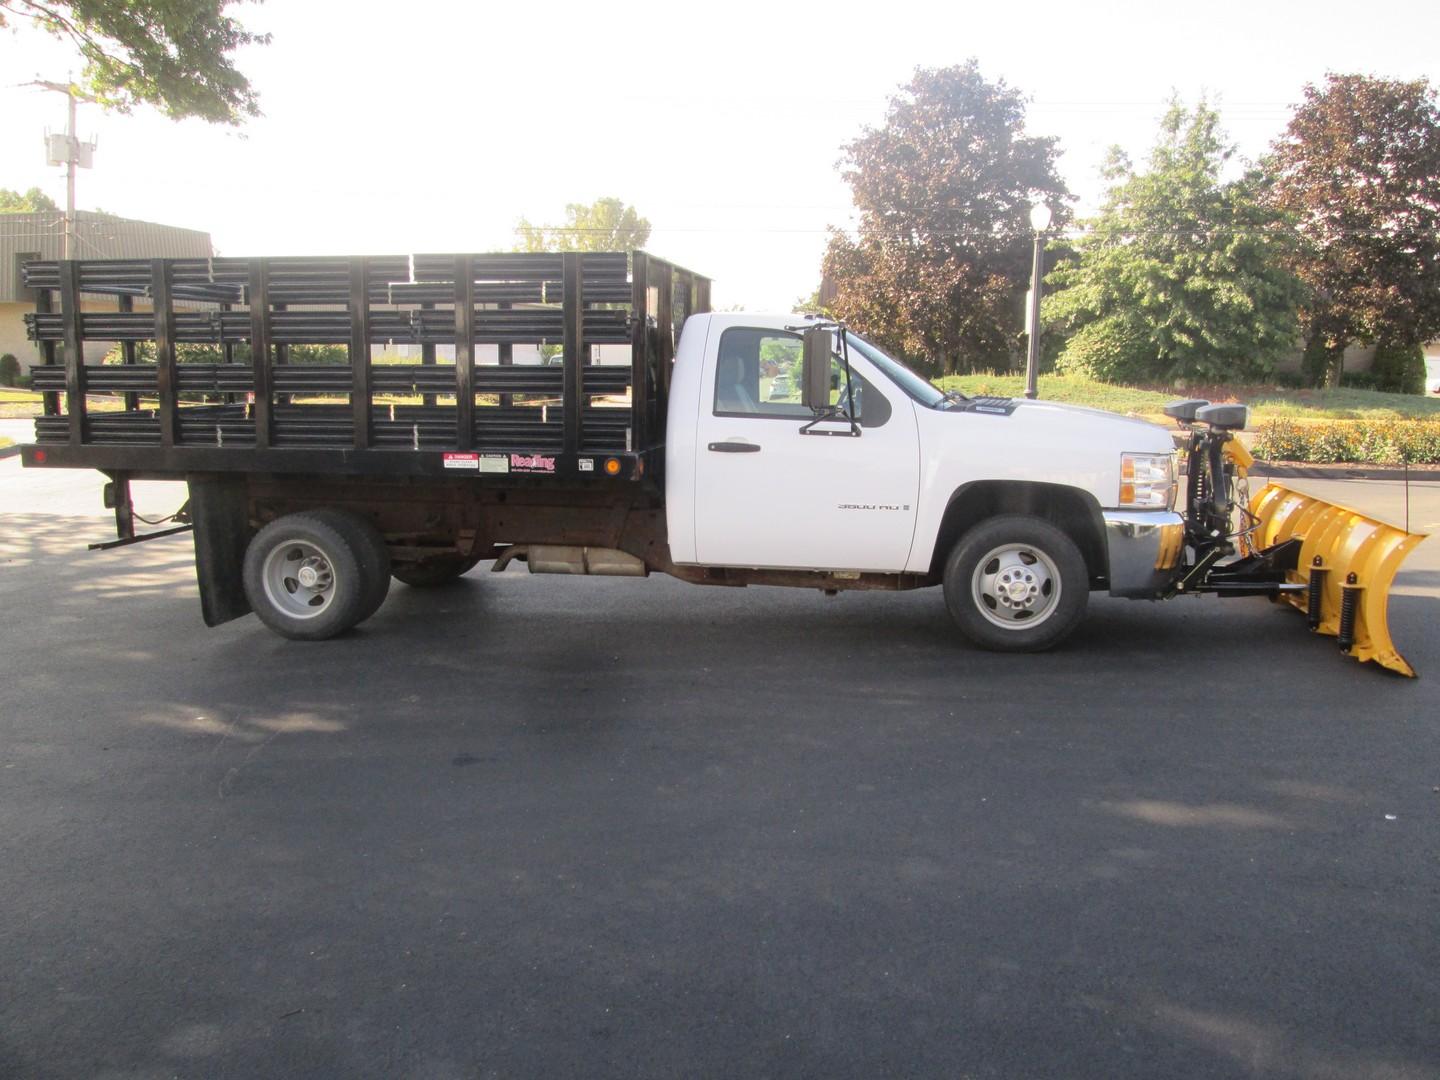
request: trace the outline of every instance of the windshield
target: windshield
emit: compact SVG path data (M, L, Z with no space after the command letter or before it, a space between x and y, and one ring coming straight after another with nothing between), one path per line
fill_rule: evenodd
M944 401L944 394L924 378L853 333L847 332L846 336L850 346L878 368L911 397L927 407L934 408Z

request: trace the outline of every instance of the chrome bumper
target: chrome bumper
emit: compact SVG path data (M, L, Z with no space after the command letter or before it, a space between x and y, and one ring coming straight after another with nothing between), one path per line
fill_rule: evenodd
M1109 567L1109 591L1111 596L1137 598L1154 598L1159 596L1174 578L1182 560L1184 548L1184 519L1177 513L1169 511L1103 511Z

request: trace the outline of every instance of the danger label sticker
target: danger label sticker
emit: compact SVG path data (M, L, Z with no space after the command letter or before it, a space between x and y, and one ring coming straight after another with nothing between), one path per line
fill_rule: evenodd
M444 469L477 470L480 466L480 455L475 453L460 453L448 452L443 454L443 465Z

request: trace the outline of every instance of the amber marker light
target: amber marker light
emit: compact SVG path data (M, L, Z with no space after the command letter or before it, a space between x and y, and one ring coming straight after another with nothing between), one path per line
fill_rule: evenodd
M617 458L607 458L604 465L605 472L611 476L618 476L621 470L621 461Z

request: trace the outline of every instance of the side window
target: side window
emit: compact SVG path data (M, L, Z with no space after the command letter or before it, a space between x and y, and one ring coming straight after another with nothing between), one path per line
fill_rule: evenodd
M809 420L812 412L801 403L802 371L802 340L799 335L781 331L730 327L721 336L716 371L714 415ZM863 428L882 425L890 416L889 402L857 373L853 390L854 409ZM852 397L846 385L844 367L839 356L832 356L830 377L831 403L847 411Z

